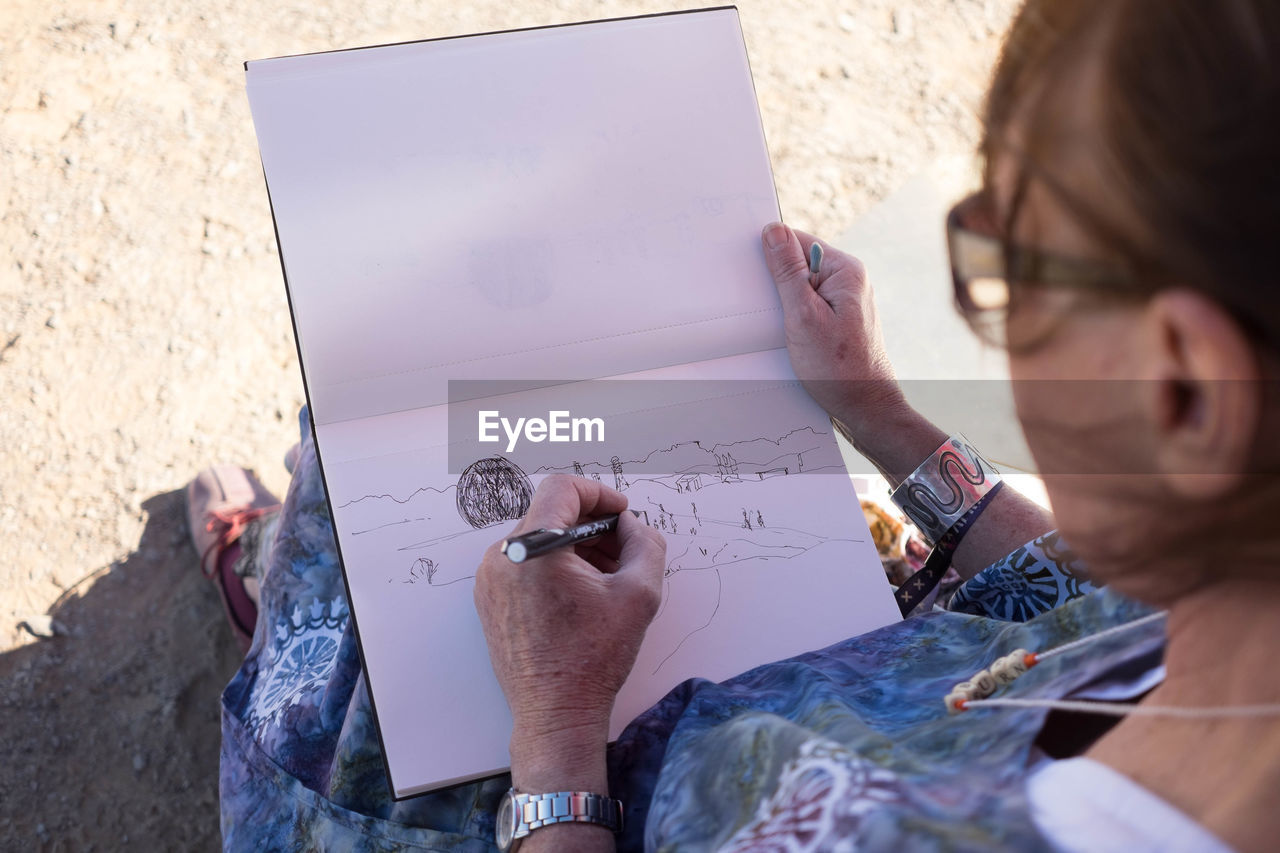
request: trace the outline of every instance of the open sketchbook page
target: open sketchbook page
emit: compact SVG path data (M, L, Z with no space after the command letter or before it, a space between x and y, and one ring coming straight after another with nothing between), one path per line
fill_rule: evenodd
M673 382L637 382L629 428L599 444L541 445L538 466L523 471L505 460L473 468L502 479L504 493L532 487L553 470L592 477L622 489L647 522L664 532L668 545L663 602L615 708L611 737L676 684L692 676L721 680L756 665L815 649L897 620L898 613L825 415L796 383L783 349L652 371L632 377ZM492 672L472 598L473 575L484 549L510 531L520 507L476 506L459 497L459 469L468 494L475 484L458 462L504 456L501 448L478 444L475 431L449 429L448 407L440 406L321 426L316 430L365 662L395 794L402 796L506 769L511 718ZM575 405L576 386L563 386L466 404L509 411ZM735 380L732 393L708 400L693 399L680 379ZM651 396L669 387L675 396L666 406L654 407ZM622 412L600 412L609 424Z
M566 379L599 377L783 346L780 306L761 254L760 229L780 216L737 10L731 8L438 40L248 62L247 88L277 228L314 419L326 423L444 403L448 379L512 377Z

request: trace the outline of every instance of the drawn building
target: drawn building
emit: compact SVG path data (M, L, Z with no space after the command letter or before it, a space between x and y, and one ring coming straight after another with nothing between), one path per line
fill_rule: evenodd
M687 473L676 479L678 492L690 492L700 490L702 486L701 475L695 472L691 473Z

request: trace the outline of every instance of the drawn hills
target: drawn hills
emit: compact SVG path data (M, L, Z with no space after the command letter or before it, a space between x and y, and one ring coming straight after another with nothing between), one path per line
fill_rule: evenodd
M716 484L759 482L772 477L815 471L842 472L843 462L830 434L806 427L790 431L777 439L759 438L707 445L695 440L675 444L626 457L582 458L562 465L537 468L532 474L566 473L591 478L624 491L641 482L658 485L676 494L695 492L706 486ZM456 483L442 487L423 486L403 496L388 493L362 496L337 506L346 527L359 534L393 530L419 521L456 519L461 530L468 523L458 515Z

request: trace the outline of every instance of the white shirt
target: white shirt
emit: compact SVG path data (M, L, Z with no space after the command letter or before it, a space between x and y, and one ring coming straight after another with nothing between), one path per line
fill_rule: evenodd
M1170 804L1105 764L1082 757L1060 760L1047 760L1034 769L1026 784L1033 822L1056 850L1069 853L1227 853L1232 849Z
M1037 752L1026 785L1032 820L1055 850L1066 853L1230 853L1231 848L1173 806L1105 764L1083 757L1055 760ZM1129 699L1146 692L1164 679L1164 666L1157 666L1135 679L1098 682L1074 693L1070 698L1112 701Z

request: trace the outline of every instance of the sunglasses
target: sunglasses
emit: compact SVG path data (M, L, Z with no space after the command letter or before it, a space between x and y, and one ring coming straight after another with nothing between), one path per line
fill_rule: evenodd
M980 192L963 199L948 213L946 225L956 307L979 338L996 348L1010 347L1009 320L1019 292L1027 288L1068 288L1115 296L1135 296L1149 293L1152 289L1128 269L1099 262L1072 258L1012 244L1000 236L988 194Z

